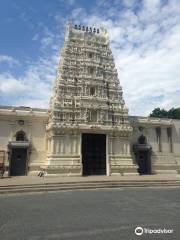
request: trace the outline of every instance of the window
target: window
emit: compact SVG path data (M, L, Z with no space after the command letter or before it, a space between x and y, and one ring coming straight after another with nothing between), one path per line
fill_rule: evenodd
M138 126L140 127L138 128L140 132L144 132L143 131L144 128L142 126Z
M90 117L92 122L97 122L97 111L93 110L90 112Z
M109 97L109 83L106 83L107 96L108 99Z
M89 58L92 58L93 56L93 54L91 53L89 53Z
M63 121L64 120L64 116L61 112L60 117L60 121Z
M20 125L24 125L24 120L18 120L18 124Z
M102 70L99 68L97 68L97 76L102 76Z
M94 72L94 68L92 67L89 68L89 73L92 75Z
M26 140L25 135L26 134L22 131L20 131L16 133L16 141L25 141Z
M146 144L147 142L146 137L143 135L141 135L138 140L138 143L141 144Z
M78 81L77 78L74 78L74 84L76 85Z
M90 95L93 95L91 96L95 95L95 87L90 87Z
M115 117L113 112L112 115L112 125L115 125Z

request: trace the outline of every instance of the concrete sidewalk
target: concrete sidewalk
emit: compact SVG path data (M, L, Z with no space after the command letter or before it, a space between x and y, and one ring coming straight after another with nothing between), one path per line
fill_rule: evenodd
M157 175L151 175L131 176L89 176L83 177L85 176L79 177L70 177L50 176L41 177L35 176L25 176L7 177L0 179L0 186L17 185L28 185L48 183L75 183L92 182L96 182L121 181L135 181L133 182L150 181L179 181L180 179L180 174L175 175L173 174L161 174Z

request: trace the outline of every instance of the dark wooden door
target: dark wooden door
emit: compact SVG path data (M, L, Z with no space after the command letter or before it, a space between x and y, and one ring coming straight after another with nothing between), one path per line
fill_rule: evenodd
M16 149L12 149L11 162L10 175L13 176L21 176L26 175L27 161L27 149L25 148L14 148Z
M142 174L150 174L151 172L150 164L149 159L149 151L139 151L138 156L138 157L139 173Z
M106 135L102 134L82 134L82 153L83 171L83 175L105 175L106 173Z

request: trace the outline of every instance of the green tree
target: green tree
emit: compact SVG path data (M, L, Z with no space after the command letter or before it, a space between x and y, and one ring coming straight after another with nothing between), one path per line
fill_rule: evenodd
M180 119L180 108L175 108L177 109L173 109L173 117L172 118L176 119Z
M164 109L156 108L155 108L150 115L150 117L165 118L180 119L180 108L172 108L168 111Z

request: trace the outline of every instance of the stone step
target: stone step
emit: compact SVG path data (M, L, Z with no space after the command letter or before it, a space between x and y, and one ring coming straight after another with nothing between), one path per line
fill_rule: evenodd
M87 181L69 182L46 182L26 184L14 184L0 185L0 189L8 188L25 187L30 187L37 186L35 187L42 186L60 186L73 185L77 185L81 184L85 185L92 184L94 185L99 184L97 185L104 184L115 184L124 183L122 184L131 183L135 184L142 183L149 183L147 184L154 183L173 183L180 184L180 180L117 180L111 181L113 180L107 181L109 180L104 180L102 181Z
M53 184L47 183L49 184L40 184L24 185L20 185L12 186L14 185L8 186L1 186L0 189L0 194L5 194L22 193L45 192L56 191L81 190L111 188L117 188L138 187L161 187L165 186L174 187L180 187L180 181L165 181L161 180L161 181L133 181L129 181L123 182L125 181L113 182L100 182L96 183L92 182L84 183L85 182L67 183L62 183L58 184L58 183Z

